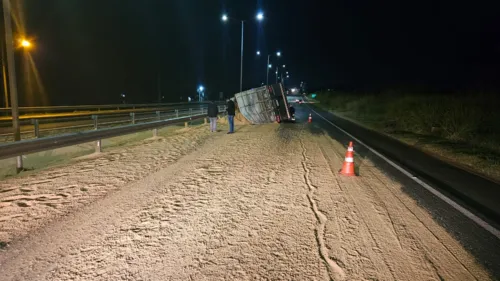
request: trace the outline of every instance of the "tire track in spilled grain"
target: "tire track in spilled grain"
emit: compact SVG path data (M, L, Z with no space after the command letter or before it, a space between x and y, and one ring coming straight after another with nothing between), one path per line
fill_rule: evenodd
M317 188L312 184L309 177L310 175L310 170L307 165L308 158L307 157L307 150L301 138L300 143L302 150L302 165L304 172L304 176L303 176L305 184L308 186L308 192L307 197L309 201L311 210L312 210L317 220L315 235L320 255L327 267L329 276L331 280L343 280L345 276L344 270L333 260L329 257L328 250L325 244L324 239L325 223L326 225L327 218L318 208L316 202L314 198L314 193Z

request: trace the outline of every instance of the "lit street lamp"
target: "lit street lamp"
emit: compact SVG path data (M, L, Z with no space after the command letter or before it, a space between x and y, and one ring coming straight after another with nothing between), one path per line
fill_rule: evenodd
M205 90L203 86L201 85L200 85L197 90L199 98L199 101L202 102L204 98L204 90Z
M242 88L243 70L243 64L244 36L244 20L240 20L241 22L241 50L240 69L240 92L242 92ZM262 21L264 20L264 16L263 12L259 12L256 16L257 21ZM221 19L222 19L223 22L227 22L230 19L228 15L227 14L223 14ZM260 54L260 52L257 53Z
M273 68L272 67L272 65L270 63L270 55L271 57L270 53L268 56L267 65L268 66L266 70L266 85L269 85L269 69ZM277 57L280 57L281 56L281 52L279 51L277 51L276 54Z
M32 46L31 42L25 39L21 39L20 41L21 43L21 47L25 48L26 49L31 47Z
M256 53L259 57L261 53L260 52L260 51L257 51Z

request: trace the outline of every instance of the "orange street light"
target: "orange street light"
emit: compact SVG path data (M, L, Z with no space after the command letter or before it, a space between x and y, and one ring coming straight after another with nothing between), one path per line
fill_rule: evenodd
M31 42L25 39L21 39L23 40L19 40L21 41L21 45L23 48L27 48L31 47L32 43L31 45Z

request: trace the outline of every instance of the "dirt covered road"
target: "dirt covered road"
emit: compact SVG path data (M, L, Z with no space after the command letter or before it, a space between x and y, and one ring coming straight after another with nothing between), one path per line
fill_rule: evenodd
M338 175L346 145L329 138L328 134L311 133L306 124L281 125L271 124L259 126L242 126L233 136L220 133L208 137L198 149L162 167L160 159L150 167L151 173L141 173L140 179L127 182L90 204L32 232L29 236L14 242L0 254L0 280L490 280L494 278L477 259L396 181L389 177L368 159L355 158L357 163L362 163L363 177L345 178ZM141 161L158 152L159 147L168 146L168 142L156 142L150 151L141 147L127 149L130 163ZM74 175L65 175L65 183L71 185L77 182ZM94 159L76 165L90 164ZM121 173L125 177L132 170Z

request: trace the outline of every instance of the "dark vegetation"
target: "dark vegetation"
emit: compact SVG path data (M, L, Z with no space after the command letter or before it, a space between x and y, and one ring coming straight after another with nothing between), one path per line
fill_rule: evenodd
M324 108L331 110L340 115L409 143L436 154L459 165L468 167L472 170L491 177L500 182L500 97L490 94L462 94L458 95L442 94L408 94L393 92L388 92L380 94L353 94L330 91L318 93L316 98Z

